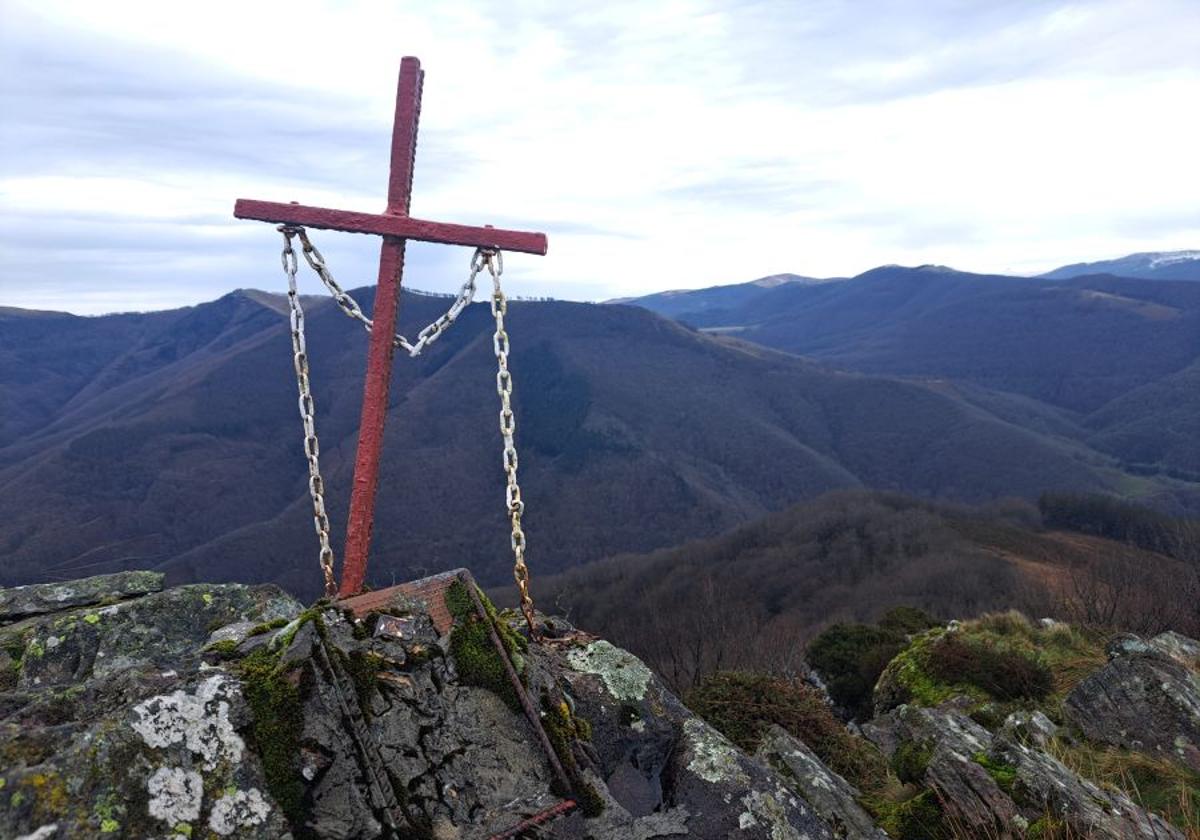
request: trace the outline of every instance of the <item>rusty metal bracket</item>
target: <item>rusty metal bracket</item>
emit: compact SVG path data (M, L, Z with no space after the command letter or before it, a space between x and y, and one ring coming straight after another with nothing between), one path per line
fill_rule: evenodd
M577 805L575 801L568 799L529 817L510 828L490 836L488 840L510 840L517 837L522 833L538 827L571 812Z

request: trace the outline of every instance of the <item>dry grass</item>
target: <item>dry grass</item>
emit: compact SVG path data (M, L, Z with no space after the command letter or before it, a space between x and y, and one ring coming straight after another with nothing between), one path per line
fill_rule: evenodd
M1190 840L1200 840L1200 775L1170 761L1114 747L1103 747L1081 743L1068 743L1054 738L1047 746L1046 751L1076 773L1105 788L1124 793L1144 810L1159 814L1183 831Z

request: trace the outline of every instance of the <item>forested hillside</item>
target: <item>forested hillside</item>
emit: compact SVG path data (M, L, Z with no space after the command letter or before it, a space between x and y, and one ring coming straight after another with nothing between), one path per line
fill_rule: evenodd
M833 489L864 487L973 502L1009 496L1033 499L1046 490L1109 491L1179 512L1197 506L1200 495L1192 482L1122 468L1114 456L1086 444L1078 415L1031 399L975 386L838 370L734 339L702 334L638 308L549 302L516 302L510 316L521 466L532 561L542 575L621 552L644 552L711 535ZM133 568L163 568L176 579L276 581L305 596L316 592L315 555L285 310L279 297L241 291L201 306L168 312L90 318L9 310L0 315L0 365L6 412L0 440L0 581L11 584ZM490 315L477 304L425 357L397 359L371 570L376 584L466 564L489 584L508 579ZM341 545L358 421L366 335L327 300L310 301L308 344L335 547ZM446 306L443 298L407 294L402 318L406 331L431 320ZM1139 400L1122 413L1120 428L1135 431L1154 421L1151 400ZM1187 458L1187 415L1175 438L1163 437L1163 457ZM1182 351L1187 335L1162 337L1163 354ZM1125 446L1124 438L1104 438L1110 452ZM772 293L808 287L787 282Z
M776 513L717 537L643 555L624 555L589 564L537 584L541 600L571 620L634 650L681 690L704 674L724 669L748 669L793 675L800 668L804 642L831 623L873 621L895 606L917 607L943 620L1014 608L1092 626L1117 627L1151 634L1169 628L1193 634L1200 630L1200 520L1175 520L1138 507L1114 505L1094 496L1046 497L1041 508L1017 499L974 508L921 501L898 495L858 491L835 493Z
M1064 435L1118 457L1132 473L1172 476L1194 482L1200 479L1200 418L1194 374L1200 361L1200 283L1101 276L1055 279L976 275L930 265L912 269L889 265L837 283L781 285L722 307L713 289L679 294L675 300L693 295L705 304L689 311L670 310L669 315L705 330L733 336L849 370L942 381L958 388L974 388L972 399L1002 413L1014 410ZM655 295L634 302L665 313Z

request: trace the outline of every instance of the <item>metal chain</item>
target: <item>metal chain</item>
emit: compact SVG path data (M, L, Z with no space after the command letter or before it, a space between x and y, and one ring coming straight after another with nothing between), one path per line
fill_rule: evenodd
M291 239L298 234L304 242L303 229L283 225L278 228L285 240L281 256L283 268L288 278L288 295L294 368L296 373L299 395L299 408L304 430L304 447L309 469L309 489L314 511L314 524L320 543L319 561L324 578L326 597L333 597L336 593L333 567L334 556L329 537L329 523L324 504L324 487L319 465L319 443L315 428L315 406L311 392L304 326L304 316L297 289L298 260Z
M470 274L454 301L445 313L420 331L414 343L398 333L392 339L395 346L406 351L412 357L416 357L430 344L437 340L446 329L453 324L464 309L473 301L476 290L476 277L482 267L473 259ZM299 227L298 234L306 260L320 278L344 313L360 322L369 333L373 328L373 321L364 314L360 306L351 295L344 291L329 271L320 252L310 241L305 229Z
M525 559L526 543L522 525L524 506L517 477L518 455L515 444L515 415L511 407L512 377L508 368L509 338L505 328L507 301L500 284L504 261L499 250L479 248L472 257L469 276L451 307L438 319L421 330L415 344L398 334L392 340L414 358L438 338L474 299L477 275L486 268L493 281L491 309L496 325L492 345L498 363L497 390L501 405L499 417L503 446L503 464L506 475L506 505L511 527L511 545L514 557L514 577L520 593L520 607L534 639L539 641L542 636L535 623L534 606L529 586L530 576ZM324 489L318 462L319 448L313 417L314 405L309 386L308 367L304 336L304 321L296 286L297 258L292 246L292 236L299 237L306 260L329 290L340 308L370 331L374 325L351 296L345 292L331 275L319 250L312 244L303 228L283 225L279 229L284 236L283 267L288 276L294 360L300 394L300 409L305 431L305 449L310 471L310 491L314 506L314 520L321 544L320 558L328 597L337 592L333 576L333 553L329 543L329 527L323 500Z
M500 252L495 250L477 249L472 261L472 274L485 266L494 281L491 308L496 327L493 338L493 346L498 365L497 380L497 392L500 398L501 408L499 415L500 429L503 440L503 464L506 475L506 503L511 526L511 544L514 557L514 577L520 593L520 607L534 639L540 641L541 635L534 621L534 605L529 589L529 571L525 561L526 541L522 526L524 506L517 477L518 455L514 442L515 416L511 406L512 376L508 368L509 338L505 328L505 317L507 310L507 300L501 288L500 277L503 271L503 261Z

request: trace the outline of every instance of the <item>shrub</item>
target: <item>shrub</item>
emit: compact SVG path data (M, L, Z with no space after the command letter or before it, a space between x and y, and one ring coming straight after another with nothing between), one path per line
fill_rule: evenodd
M928 665L931 675L944 683L966 683L979 687L997 700L1044 699L1054 688L1053 675L1046 665L1023 654L992 646L965 641L952 634L947 634L930 648Z
M831 697L854 718L870 716L872 693L876 682L888 663L906 644L908 636L935 626L937 622L926 613L916 608L902 606L890 610L876 625L856 624L834 624L815 637L808 646L806 657L810 665L817 670L826 683Z
M703 679L686 697L687 705L743 750L753 753L771 724L778 725L811 748L832 770L862 789L875 789L883 784L887 774L887 762L873 746L848 732L816 690L801 682L763 674L736 672L718 672Z

